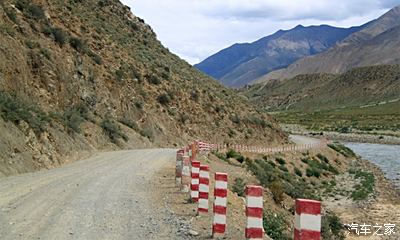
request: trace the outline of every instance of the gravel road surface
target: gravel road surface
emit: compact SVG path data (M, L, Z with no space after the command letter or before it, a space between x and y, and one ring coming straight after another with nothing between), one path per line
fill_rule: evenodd
M161 203L155 201L153 197L157 189L153 186L157 172L174 161L175 151L171 149L152 149L101 153L91 158L73 163L60 168L15 176L6 178L0 178L0 239L5 240L32 239L67 240L78 239L177 239L174 235L176 231L175 226L171 225L166 221L166 214Z

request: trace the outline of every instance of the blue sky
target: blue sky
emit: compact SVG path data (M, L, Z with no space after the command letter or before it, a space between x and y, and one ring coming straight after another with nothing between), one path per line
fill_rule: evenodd
M360 25L378 17L393 7L400 4L400 0L266 0L122 0L123 3L131 7L132 12L143 19L152 26L160 41L173 52L190 63L195 64L222 49L239 42L251 42L275 32L280 29L289 29L300 24L305 26L327 24L340 27L346 27Z

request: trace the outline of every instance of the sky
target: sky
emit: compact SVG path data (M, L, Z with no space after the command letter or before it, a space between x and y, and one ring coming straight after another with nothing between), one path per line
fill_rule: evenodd
M338 27L347 27L361 25L380 16L395 6L400 4L400 0L121 0L124 4L129 6L135 15L144 19L155 31L159 40L171 51L192 64L196 64L215 53L235 43L252 42L271 34L281 29L290 29L300 24L304 26L326 24Z

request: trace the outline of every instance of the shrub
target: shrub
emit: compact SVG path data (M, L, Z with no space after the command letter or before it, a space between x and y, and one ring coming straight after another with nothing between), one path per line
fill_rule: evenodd
M52 30L52 34L54 38L55 42L59 44L59 46L63 46L65 43L67 39L67 35L62 29L58 28L53 28Z
M303 175L302 171L298 168L296 166L294 169L294 172L297 176L302 177Z
M123 80L124 75L124 71L120 68L116 70L115 73L117 80L121 81L122 80Z
M137 123L126 117L125 117L121 119L120 118L119 122L138 132L139 130L140 132L140 129Z
M274 201L278 204L280 204L284 199L284 192L282 184L280 181L276 180L269 184L269 188L273 196Z
M81 131L80 125L84 122L84 120L76 109L72 108L64 112L63 117L63 122L68 131L71 132L80 133Z
M327 212L326 214L322 216L321 223L321 228L322 226L321 232L322 238L325 240L344 240L345 236L343 232L343 225L341 222L340 218L333 213L331 212Z
M154 134L152 129L150 128L144 128L146 129L143 129L138 133L142 134L140 135L147 138L151 141L154 141Z
M288 170L286 166L282 165L281 164L278 168L283 171L286 172L288 172Z
M117 143L117 141L119 138L123 138L124 141L128 141L128 137L124 134L116 123L112 120L108 118L107 118L102 121L100 126L104 129L103 130L107 135L113 143Z
M134 103L136 108L140 109L144 109L143 108L144 103L141 101L137 101Z
M307 168L306 171L306 175L307 177L311 177L313 176L319 178L321 174L321 171L319 169L313 168Z
M157 85L161 84L161 80L157 75L153 74L151 76L147 76L148 82L152 84Z
M100 65L104 62L103 61L100 55L97 54L92 51L88 51L87 55L88 53L88 55L96 64Z
M171 101L171 99L169 95L167 94L163 94L159 95L157 99L160 104L164 105L168 105Z
M232 122L236 124L240 124L241 122L241 120L239 116L237 115L231 115L229 118Z
M18 19L16 13L16 11L14 9L10 8L6 8L4 9L6 14L9 19L15 23L18 23Z
M329 162L328 158L323 155L320 153L319 152L316 156L322 161L326 162L324 163L329 163Z
M339 153L343 155L343 156L350 157L356 157L356 154L349 148L343 145L338 143L333 143L335 144L328 144L328 148L329 147Z
M286 234L285 232L286 226L285 220L283 215L279 214L275 214L271 212L266 212L264 215L263 225L267 235L273 239L276 240L286 240L290 239Z
M45 18L45 14L44 11L41 6L36 5L32 3L29 2L31 1L23 0L17 0L16 5L15 3L16 8L26 13L37 20L40 20Z
M4 92L0 92L0 116L6 121L10 121L16 124L18 124L22 121L26 122L34 131L36 134L40 134L42 132L46 130L47 126L50 121L50 119L47 114L34 105L31 105L26 102L19 99L15 95L10 95Z
M242 178L239 177L235 179L234 184L232 188L232 191L238 194L238 196L242 196L243 198L245 190L245 186L246 184Z
M286 161L282 158L278 158L280 157L276 158L276 161L281 165L285 165L286 163Z
M192 98L190 99L196 102L198 102L199 98L199 93L196 89L196 91L192 91L191 94L190 98Z
M85 43L80 39L76 37L71 37L69 42L71 47L75 49L77 51L82 53L86 52L86 50L87 48Z

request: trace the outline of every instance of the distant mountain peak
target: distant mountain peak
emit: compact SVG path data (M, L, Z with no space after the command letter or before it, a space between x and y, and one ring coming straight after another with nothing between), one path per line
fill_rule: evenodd
M295 61L303 57L319 53L328 49L354 32L359 30L357 27L353 28L338 28L327 25L315 26L304 26L300 24L293 28L288 30L280 30L273 34L262 38L252 43L240 44L235 44L218 52L195 66L200 70L209 75L217 79L226 86L233 87L241 87L271 71L286 67Z

